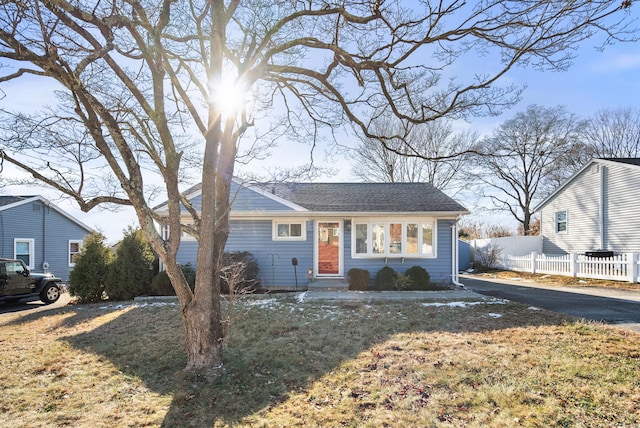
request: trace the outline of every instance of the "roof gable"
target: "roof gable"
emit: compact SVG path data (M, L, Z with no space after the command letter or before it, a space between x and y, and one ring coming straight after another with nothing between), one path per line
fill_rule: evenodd
M93 232L93 229L80 221L55 205L42 196L0 196L0 211L6 211L19 206L37 201L41 202L57 212L61 215L89 232Z
M640 172L640 158L594 158L586 164L579 170L570 177L534 208L534 212L539 212L557 196L561 193L580 176L594 165L605 165L614 163L615 164L627 167L634 171Z

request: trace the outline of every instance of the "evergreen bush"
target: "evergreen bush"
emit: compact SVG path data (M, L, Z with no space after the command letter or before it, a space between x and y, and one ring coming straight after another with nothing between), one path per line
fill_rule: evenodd
M419 266L413 266L406 271L405 274L410 280L410 284L409 289L414 290L428 290L430 287L430 275L423 267Z
M394 285L394 289L400 291L412 290L412 288L413 282L411 278L404 274L398 272L396 275Z
M375 288L380 291L387 290L395 290L396 274L394 269L388 266L384 266L376 275L375 280Z
M368 270L356 268L351 268L348 272L349 287L348 288L349 290L358 291L364 291L368 290L370 278L370 274Z
M105 237L98 233L93 232L85 238L83 245L75 260L75 265L69 276L69 291L71 295L77 298L80 303L88 303L101 301L103 297L109 266L113 258L112 250L104 244Z
M175 296L175 291L165 270L157 273L152 280L150 289L152 294L163 296ZM190 262L185 264L181 265L181 269L192 291L195 289L195 270Z
M141 229L134 229L130 226L125 232L124 237L116 249L116 254L115 259L110 266L108 276L108 280L105 286L105 291L110 300L130 300L137 296L151 294L152 290L151 285L153 278L153 268L155 256Z

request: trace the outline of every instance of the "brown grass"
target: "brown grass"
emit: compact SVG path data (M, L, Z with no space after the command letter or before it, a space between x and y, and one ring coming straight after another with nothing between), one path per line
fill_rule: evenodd
M441 306L413 302L336 304L300 301L290 295L262 296L240 304L227 342L224 368L215 373L186 374L179 313L176 305L81 305L34 314L7 314L0 316L0 340L3 375L0 379L0 427L221 426L275 427L294 426L636 426L640 424L639 335L603 325L582 322L513 303L490 301Z
M576 278L568 276L541 274L534 274L526 272L522 272L495 270L495 271L473 274L474 276L497 279L519 280L525 282L533 282L546 285L553 286L588 287L597 287L614 288L624 290L635 290L640 291L640 284L636 284L628 282L608 280L604 280L585 278Z

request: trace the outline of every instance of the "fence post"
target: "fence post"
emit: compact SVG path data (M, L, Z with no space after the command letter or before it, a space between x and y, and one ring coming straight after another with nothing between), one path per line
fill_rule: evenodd
M578 267L577 258L577 254L575 253L571 253L569 254L570 258L570 276L572 277L576 277L577 275Z
M531 273L534 274L536 273L537 267L536 263L537 261L537 254L536 252L532 252L531 255Z
M627 260L628 266L627 265L628 278L629 282L634 283L638 283L638 272L637 253L633 252L627 254Z

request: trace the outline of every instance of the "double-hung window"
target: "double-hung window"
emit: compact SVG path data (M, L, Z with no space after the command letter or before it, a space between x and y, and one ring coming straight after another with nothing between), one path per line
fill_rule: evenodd
M23 238L14 238L14 258L22 260L26 266L30 269L34 269L34 249L35 245L34 243L34 239Z
M561 211L556 211L555 214L555 233L563 234L567 233L567 224L568 226L567 217L567 213L566 209Z
M375 221L353 220L352 247L353 257L411 257L422 258L435 257L435 221L431 219L422 219L413 221Z
M295 221L284 220L282 221L273 221L272 232L272 239L275 241L279 240L298 241L302 241L306 240L306 221L295 220Z
M68 255L68 263L69 267L71 267L75 266L76 260L80 252L82 245L83 241L79 240L69 240Z

